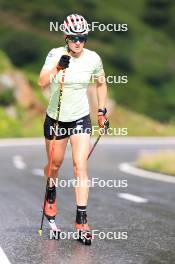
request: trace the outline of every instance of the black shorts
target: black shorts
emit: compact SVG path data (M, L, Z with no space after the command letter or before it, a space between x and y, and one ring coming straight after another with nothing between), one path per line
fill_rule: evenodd
M76 134L83 133L91 134L92 128L90 116L89 114L75 121L69 122L64 122L60 121L58 122L58 126L54 127L56 120L51 118L47 113L46 116L44 123L44 134L45 138L50 140L53 139L55 132L56 134L56 138L57 140L69 137L72 135Z

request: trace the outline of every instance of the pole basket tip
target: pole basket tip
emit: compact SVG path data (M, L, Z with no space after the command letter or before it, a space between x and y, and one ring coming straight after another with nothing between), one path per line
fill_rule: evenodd
M42 230L40 228L38 231L38 235L41 236L42 236Z

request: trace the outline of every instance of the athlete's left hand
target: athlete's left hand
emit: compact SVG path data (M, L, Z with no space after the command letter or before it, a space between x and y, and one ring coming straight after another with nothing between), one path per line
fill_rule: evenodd
M103 128L108 129L109 127L109 121L106 116L107 115L98 115L98 123L100 128Z
M105 130L109 128L109 122L106 116L107 110L105 107L103 108L99 108L98 111L98 123L100 128L105 128Z

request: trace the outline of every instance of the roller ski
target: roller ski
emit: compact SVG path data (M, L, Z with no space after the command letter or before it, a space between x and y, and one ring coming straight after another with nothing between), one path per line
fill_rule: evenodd
M53 187L47 187L47 192L45 206L44 210L44 214L48 221L50 227L53 232L53 238L59 239L59 237L61 230L57 228L55 221L56 214L57 214L56 197L56 190L55 186Z
M56 213L57 215L56 197L56 188L54 187L48 187L48 185L47 184L46 191L46 195L43 207L43 217L42 222L43 224L44 215L48 221L50 227L52 232L52 237L58 239L59 239L61 230L57 228L55 221ZM42 233L42 225L38 232L41 237Z
M91 245L92 237L91 231L89 225L87 223L87 216L85 211L80 211L82 212L77 212L77 214L75 226L76 231L78 234L78 241L84 244L85 245Z

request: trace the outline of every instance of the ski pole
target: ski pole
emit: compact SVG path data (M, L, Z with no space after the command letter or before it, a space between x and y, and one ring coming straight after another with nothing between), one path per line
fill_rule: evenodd
M57 109L57 118L55 123L54 124L54 135L53 139L51 143L51 149L49 161L48 173L48 177L46 185L44 200L44 203L42 212L42 216L40 228L39 227L38 232L39 236L42 236L42 232L44 219L44 214L46 202L47 192L47 187L49 184L49 178L50 180L52 166L53 156L55 148L56 133L55 130L56 126L58 126L58 125L60 110L61 103L63 91L64 86L65 70L63 70L61 84L59 97Z
M97 138L91 150L90 151L87 159L89 159L89 158L94 150L102 135L100 134ZM107 119L104 124L104 125L105 133L106 131L109 126L109 122Z
M94 144L91 150L90 151L87 159L89 159L89 158L94 150L97 144L101 137L101 135L99 135Z

